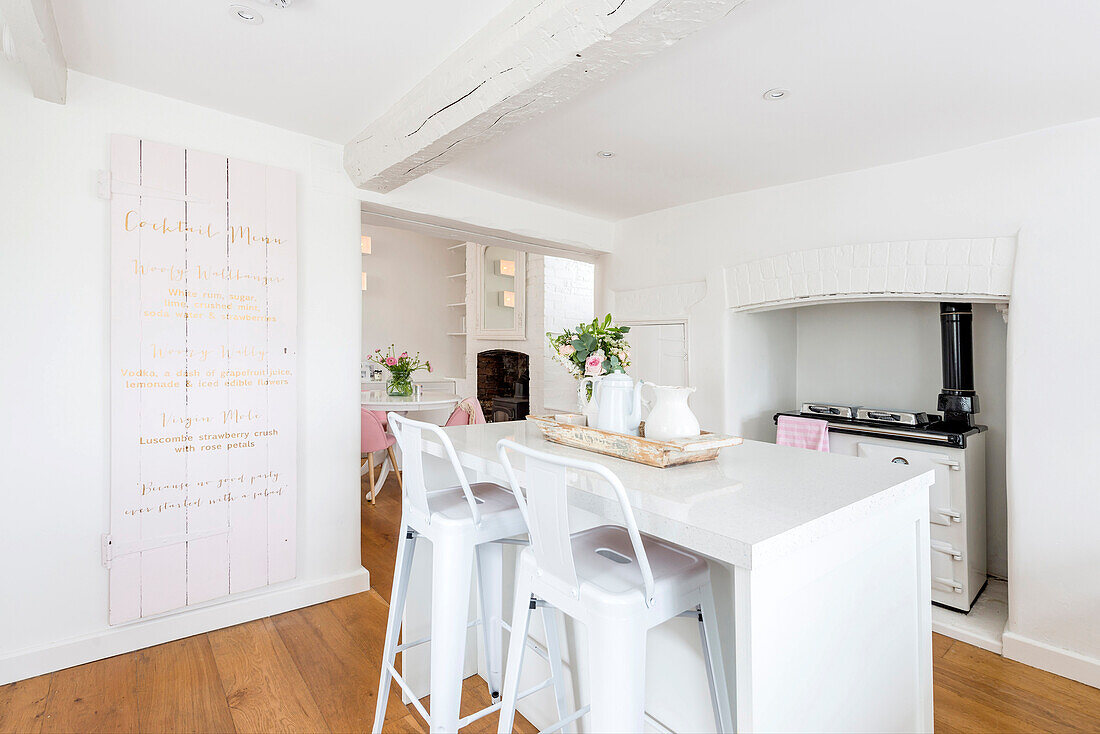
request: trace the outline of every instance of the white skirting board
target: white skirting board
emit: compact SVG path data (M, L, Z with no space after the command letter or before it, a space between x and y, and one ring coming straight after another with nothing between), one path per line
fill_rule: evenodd
M1003 656L1010 659L1095 687L1100 688L1100 659L1094 658L1028 638L1006 630L1003 637Z
M308 582L289 582L182 612L175 612L90 634L13 652L0 659L0 685L89 662L324 602L365 591L371 587L367 569L360 568L351 572Z
M1100 659L1091 658L1072 651L1052 646L1007 630L1008 614L1008 591L1006 581L990 578L985 589L977 598L969 614L934 606L932 613L932 631L1002 656L1055 674L1100 688Z

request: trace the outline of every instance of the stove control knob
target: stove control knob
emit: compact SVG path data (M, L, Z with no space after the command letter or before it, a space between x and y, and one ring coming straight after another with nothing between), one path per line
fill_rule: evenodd
M903 457L898 457L892 458L892 463L905 465L909 465L909 461Z

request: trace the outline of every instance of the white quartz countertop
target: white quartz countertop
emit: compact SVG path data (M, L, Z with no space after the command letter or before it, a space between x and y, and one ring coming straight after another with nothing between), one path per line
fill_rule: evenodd
M446 428L463 465L507 485L495 444L504 437L540 450L602 463L617 474L626 488L641 530L728 563L749 568L876 514L888 511L896 502L931 486L935 475L906 466L855 457L828 454L752 441L721 450L718 460L661 469L547 442L535 424L523 421ZM570 503L619 523L620 517L610 487L597 478L570 471ZM430 434L424 434L426 452L442 457L442 449ZM512 454L512 461L523 482L523 456Z

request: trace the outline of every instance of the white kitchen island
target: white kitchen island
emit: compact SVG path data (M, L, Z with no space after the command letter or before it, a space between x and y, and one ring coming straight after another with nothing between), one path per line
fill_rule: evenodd
M641 531L679 544L711 558L735 717L739 731L887 732L933 730L928 500L931 472L749 441L722 451L715 461L661 470L546 442L533 424L514 422L449 428L447 432L471 480L507 483L495 447L505 437L548 451L602 462L619 476L627 489ZM647 650L647 711L672 731L714 731L696 623L680 618L650 632ZM596 480L570 474L571 522L577 529L622 520L611 490ZM405 616L405 640L429 635L432 549L418 546ZM585 630L560 621L566 646L566 668L578 707L586 702ZM546 690L520 702L519 711L540 728L556 720L551 692ZM428 660L426 646L408 651L403 664L407 680L420 695L427 695ZM454 483L439 444L425 435L427 481ZM545 678L546 663L528 654L520 690ZM466 671L473 675L483 664L476 633L471 629ZM505 600L511 598L512 554L505 561ZM519 478L523 481L523 457L515 457ZM532 636L542 638L541 626L532 623Z

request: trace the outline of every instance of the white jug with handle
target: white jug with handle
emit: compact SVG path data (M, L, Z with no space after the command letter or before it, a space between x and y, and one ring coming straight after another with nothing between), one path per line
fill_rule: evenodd
M598 414L597 387L602 377L598 376L588 376L581 379L578 389L578 407L581 414L585 416L587 420L586 425L594 427L596 424ZM587 384L591 384L592 392L589 398L586 388Z
M661 440L692 437L700 435L700 424L688 405L688 398L697 388L672 386L660 386L646 382L655 392L655 404L646 419L645 428L645 438Z
M597 390L598 408L595 427L602 430L627 434L637 435L641 417L641 382L635 383L631 377L622 372L615 372L601 377Z

